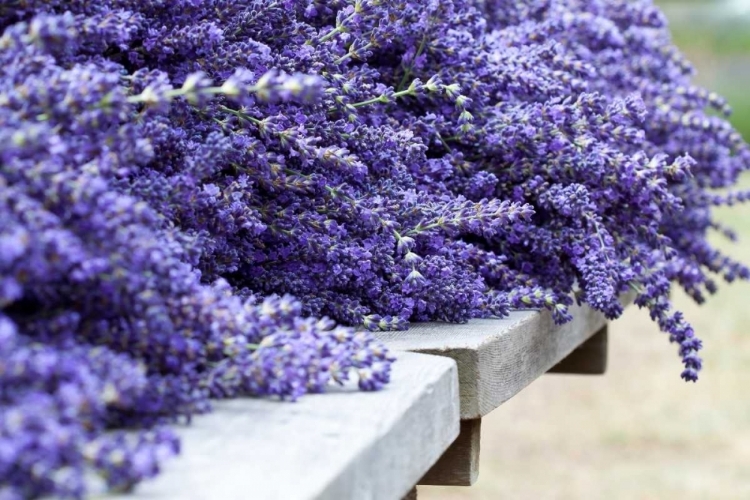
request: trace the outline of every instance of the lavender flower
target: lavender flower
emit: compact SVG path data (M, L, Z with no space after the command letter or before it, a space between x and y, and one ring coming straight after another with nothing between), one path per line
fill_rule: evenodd
M588 304L613 319L622 313L618 295L630 289L679 349L686 381L697 380L702 343L667 297L674 282L700 303L718 288L712 276L747 280L750 270L709 246L709 230L732 234L713 220L711 206L750 200L746 191L713 192L731 187L750 164L750 148L725 120L709 112L729 113L725 100L691 84L691 67L671 44L662 14L647 0L464 1L386 2L373 0L176 2L27 0L0 7L0 483L0 498L84 497L88 472L99 473L112 489L124 490L157 473L163 457L179 452L167 423L209 411L211 399L247 394L294 399L356 376L362 390L378 389L389 380L391 356L362 329L403 330L411 320L460 321L506 314L512 308L547 308L557 322L569 321L573 301ZM140 429L133 440L120 433L124 427Z

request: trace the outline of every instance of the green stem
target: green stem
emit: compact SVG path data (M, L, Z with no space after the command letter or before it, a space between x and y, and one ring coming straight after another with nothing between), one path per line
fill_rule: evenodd
M417 228L410 230L405 234L407 235L416 235L421 233L438 227L442 227L445 223L439 223L435 222L437 223L432 223L425 226L422 226L418 225Z
M352 52L348 52L348 53L334 61L334 64L339 64L343 62L351 57L353 57L354 53ZM366 45L361 49L360 50L364 51L372 47L374 43L369 43Z
M263 126L263 122L249 115L222 105L217 108L234 115L241 119L251 122L259 126Z
M351 105L351 106L356 108L365 106L379 102L387 103L391 101L384 95L383 95L364 101L359 102ZM398 98L408 95L413 95L414 91L410 89L406 89L392 94L393 99Z
M325 35L318 40L319 44L327 41L337 34L343 31L343 28L345 28L346 23L352 20L356 14L356 11L344 19L341 24Z
M446 140L442 138L442 136L438 133L437 132L437 136L440 141L444 147L448 152L452 152L452 150L448 144L447 144Z
M402 90L407 80L411 75L413 68L413 63L405 68L405 71L403 76L397 87L397 90ZM421 54L424 49L425 45L426 45L427 35L425 34L422 39L414 58L415 61Z
M603 251L606 247L603 237L599 229L599 225L596 221L592 216L586 215L585 217L594 227L595 232L600 242ZM611 261L606 253L604 253L605 258L611 265Z
M628 285L630 288L632 290L638 294L640 294L639 295L644 293L644 289L637 284L633 283L634 282L629 282Z

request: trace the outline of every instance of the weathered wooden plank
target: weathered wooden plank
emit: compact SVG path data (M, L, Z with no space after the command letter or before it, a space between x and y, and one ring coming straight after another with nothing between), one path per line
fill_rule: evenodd
M470 486L477 481L479 470L481 419L461 420L461 427L459 436L437 462L418 483L422 485Z
M418 483L425 485L458 486L470 486L477 481L479 470L481 419L461 420L461 431L458 437L438 461ZM602 374L606 372L607 356L607 326L606 324L561 361L551 368L547 373L578 374Z
M569 374L600 375L606 373L608 351L608 331L606 323L600 330L587 340L561 361L549 370L548 373Z
M295 403L253 399L238 399L219 402L212 413L195 419L191 426L179 429L183 440L182 455L166 463L162 475L138 486L134 495L139 499L188 500L261 500L353 499L372 500L399 500L405 496L459 434L459 406L456 364L450 359L411 353L398 353L391 384L380 392L362 393L349 386L327 394L307 396Z
M562 325L555 325L548 311L512 311L507 319L476 319L464 324L431 323L415 323L408 331L380 332L376 334L393 349L446 356L455 360L458 364L462 419L474 419L482 417L516 394L534 380L549 370L605 325L606 321L603 315L587 306L572 306L570 310L574 320Z

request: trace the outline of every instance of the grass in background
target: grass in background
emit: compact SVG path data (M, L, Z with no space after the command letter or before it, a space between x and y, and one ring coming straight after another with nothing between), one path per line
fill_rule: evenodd
M697 83L719 93L728 99L734 111L730 119L733 125L750 141L750 0L736 0L716 1L696 0L692 2L661 1L670 22L670 27L675 44L681 49L698 70Z

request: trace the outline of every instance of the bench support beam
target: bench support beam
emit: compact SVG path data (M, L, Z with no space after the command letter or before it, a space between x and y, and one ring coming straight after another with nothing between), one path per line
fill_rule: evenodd
M479 469L481 418L461 421L460 432L458 437L419 482L420 485L465 486L470 486L477 481Z
M592 336L578 347L565 358L547 372L550 373L577 374L592 375L600 375L606 373L608 350L608 330L606 324Z

